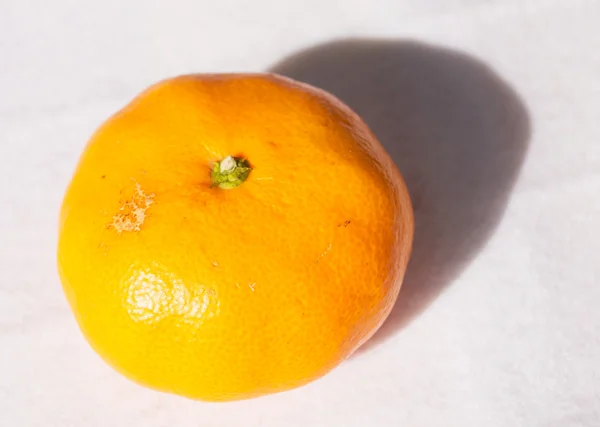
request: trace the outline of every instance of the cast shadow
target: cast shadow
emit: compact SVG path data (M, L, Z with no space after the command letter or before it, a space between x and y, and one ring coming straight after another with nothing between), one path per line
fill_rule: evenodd
M412 256L398 300L386 322L362 348L367 349L384 341L426 309L447 286L452 283L488 240L504 213L510 194L526 155L530 133L529 115L518 95L486 64L465 54L448 49L411 41L373 40L350 39L323 44L291 55L268 70L330 91L355 110L368 124L394 160L405 178L415 210L415 236Z

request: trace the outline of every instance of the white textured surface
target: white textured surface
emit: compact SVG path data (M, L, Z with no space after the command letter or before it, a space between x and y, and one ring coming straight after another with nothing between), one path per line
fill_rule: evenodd
M600 426L600 33L600 2L591 0L392 0L196 1L56 1L1 0L0 13L0 426L247 426L592 427ZM56 222L61 196L84 143L98 124L147 85L163 77L188 72L261 71L306 47L348 37L389 39L385 45L354 41L328 45L277 66L276 70L327 86L363 114L406 172L418 212L417 254L398 307L391 320L367 347L326 377L296 391L238 403L206 404L146 390L117 375L94 354L79 333L62 294L55 269ZM467 57L439 49L440 45L467 53ZM515 90L508 94L493 72ZM407 38L428 42L429 46L406 43Z

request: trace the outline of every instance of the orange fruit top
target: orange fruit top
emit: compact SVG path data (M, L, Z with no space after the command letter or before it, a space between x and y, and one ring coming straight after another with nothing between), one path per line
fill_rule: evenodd
M66 193L60 217L58 264L64 290L80 327L94 349L116 370L149 387L203 400L242 399L293 388L320 377L346 358L378 329L395 301L409 257L413 232L413 217L407 190L396 167L361 119L339 100L321 90L274 75L188 75L164 81L149 88L101 126L88 143Z

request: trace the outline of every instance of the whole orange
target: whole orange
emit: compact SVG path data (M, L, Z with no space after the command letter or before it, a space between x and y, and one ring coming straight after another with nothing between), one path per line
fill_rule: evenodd
M58 262L63 287L80 327L94 349L115 369L142 385L198 399L216 401L248 398L298 387L325 374L345 359L375 332L388 314L398 294L411 249L414 222L408 194L398 170L363 121L339 100L320 90L277 75L188 75L164 81L149 88L101 126L87 145L64 198L60 219Z

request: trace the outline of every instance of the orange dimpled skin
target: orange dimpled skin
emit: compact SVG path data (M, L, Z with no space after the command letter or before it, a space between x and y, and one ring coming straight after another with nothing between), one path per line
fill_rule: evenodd
M320 377L344 360L377 330L388 314L398 294L411 249L414 221L408 193L394 164L360 118L336 98L315 88L279 76L266 75L195 75L173 78L152 86L100 127L86 147L65 196L60 217L58 261L63 288L81 329L95 350L115 369L142 385L198 399L213 401L243 399L295 388Z

